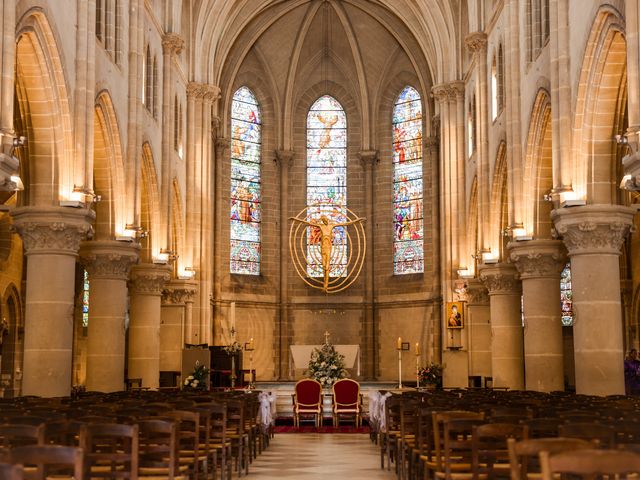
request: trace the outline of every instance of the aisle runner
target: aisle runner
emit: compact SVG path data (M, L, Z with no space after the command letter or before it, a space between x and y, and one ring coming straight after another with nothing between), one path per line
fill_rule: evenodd
M337 427L329 426L325 426L318 428L314 426L306 426L296 427L283 425L283 426L274 426L274 433L346 433L369 434L371 430L369 426L356 427L347 425Z

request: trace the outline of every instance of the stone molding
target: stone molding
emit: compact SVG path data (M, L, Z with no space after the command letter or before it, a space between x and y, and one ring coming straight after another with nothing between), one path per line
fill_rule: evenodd
M140 264L131 268L130 279L129 286L133 293L141 295L147 295L160 296L166 283L171 279L171 268L164 265L144 264Z
M561 240L531 240L530 241L510 242L508 248L510 251L510 259L517 268L522 280L530 278L559 278L567 260L565 249Z
M494 265L481 267L479 278L487 288L489 296L498 295L520 295L521 291L521 285L516 268L513 264L507 263L503 263Z
M198 288L198 283L194 281L184 280L175 280L166 284L162 292L162 305L183 305L193 302L193 297L197 294Z
M379 162L378 151L376 150L365 150L357 153L359 159L363 168L367 168L375 166Z
M487 34L483 32L478 31L468 34L465 38L465 43L468 49L474 54L480 54L486 52L487 48Z
M77 256L81 241L94 232L91 223L95 217L95 212L89 209L79 209L68 207L55 207L23 207L12 210L11 215L13 219L13 227L21 236L24 244L25 255L48 254L70 255Z
M277 149L274 150L275 154L275 162L282 167L290 168L293 164L293 160L296 153L292 150Z
M433 86L431 90L433 97L437 100L442 103L446 101L453 102L458 100L462 100L464 96L465 86L463 81L455 81L447 83L443 83Z
M136 242L104 241L84 241L80 247L80 258L82 263L87 270L91 279L109 279L126 281L129 275L130 270L133 265L137 264L139 257L140 245Z
M193 98L197 100L203 100L212 102L220 98L221 94L221 89L217 86L195 82L189 82L186 89L187 97L189 98Z
M551 216L557 232L562 238L570 256L589 254L605 254L620 255L622 245L633 224L633 219L636 212L634 208L612 205L588 205L576 207L552 210Z
M163 52L170 54L174 54L178 55L183 50L185 43L184 39L178 33L170 32L172 33L167 33L162 36L162 42Z
M489 294L487 289L481 281L477 279L470 279L467 283L465 291L466 300L469 305L489 305Z
M230 149L230 139L222 137L218 137L215 141L216 154L223 157L225 156L225 152Z

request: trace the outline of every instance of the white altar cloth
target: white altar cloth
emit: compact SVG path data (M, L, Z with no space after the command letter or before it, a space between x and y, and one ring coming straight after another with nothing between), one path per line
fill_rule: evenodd
M321 348L323 345L290 345L290 358L289 365L292 376L294 373L293 369L307 369L312 352L314 348ZM345 357L345 368L357 370L356 374L360 376L360 349L359 345L334 345L336 351Z

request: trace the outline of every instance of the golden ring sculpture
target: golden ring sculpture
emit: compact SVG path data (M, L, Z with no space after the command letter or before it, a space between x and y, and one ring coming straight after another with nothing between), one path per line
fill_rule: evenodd
M303 208L295 217L288 218L292 221L290 229L289 241L290 253L297 274L308 286L329 293L337 293L343 291L355 282L363 267L366 254L366 235L363 224L365 219L354 214L350 209L346 208L346 222L332 222L325 214L317 218L308 219L308 210L318 208L313 206ZM314 248L308 249L306 239L309 228L317 228L320 232L320 249ZM343 227L347 240L345 248L334 248L333 242L334 236L334 229L338 227ZM311 264L320 266L322 271L322 277L316 277L309 275L309 268ZM337 275L332 277L331 273L332 265ZM353 234L349 232L349 227L353 230Z

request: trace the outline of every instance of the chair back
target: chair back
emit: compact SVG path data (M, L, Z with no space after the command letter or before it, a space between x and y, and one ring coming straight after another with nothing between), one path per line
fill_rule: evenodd
M133 480L138 479L139 439L139 430L138 425L128 425L112 423L94 423L83 425L80 432L80 444L84 451L87 465L93 479L118 477Z
M589 448L593 447L593 444L583 439L557 437L555 438L540 438L521 440L519 441L514 438L507 439L507 445L509 456L511 480L522 480L527 478L528 474L540 474L539 456L540 452L546 451L552 454L572 450Z
M6 463L0 463L0 480L23 480L23 470L21 465L14 465Z
M543 480L551 480L556 478L556 474L571 474L573 479L575 475L584 478L592 478L596 475L620 475L616 478L626 478L628 474L640 474L640 454L627 451L615 450L582 449L552 454L546 451L540 452L540 460Z
M11 448L19 446L34 445L44 445L44 424L38 425L38 426L22 424L6 424L4 425L0 425L0 447Z
M332 387L335 405L339 408L342 407L353 407L359 405L360 393L360 386L357 381L350 379L341 379L334 383Z
M82 480L86 477L84 465L84 456L82 448L54 445L31 445L13 448L10 452L10 463L23 465L25 467L34 467L24 469L24 480L43 480L48 477L54 475L70 475L76 480Z
M313 379L302 379L295 384L296 401L299 405L310 406L320 405L322 396L322 387L320 383Z
M560 436L574 438L580 438L588 440L598 440L600 448L612 448L615 446L616 436L614 431L611 426L595 423L567 423L559 427L559 432Z

